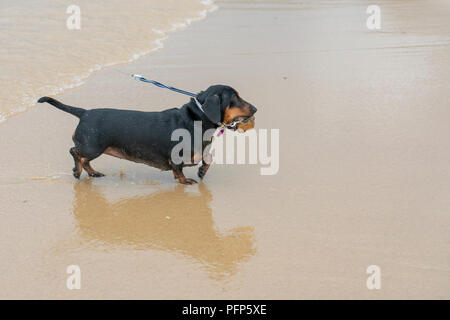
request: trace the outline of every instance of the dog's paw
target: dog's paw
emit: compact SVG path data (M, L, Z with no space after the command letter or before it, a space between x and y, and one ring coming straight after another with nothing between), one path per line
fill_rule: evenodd
M89 174L90 177L104 177L105 175L105 174L98 172L94 173Z
M207 170L208 172L209 166L210 165L203 165L199 167L198 172L197 174L200 179L203 179L206 174Z
M187 178L186 178L182 180L181 179L180 183L188 185L191 185L197 183L197 181L193 179Z

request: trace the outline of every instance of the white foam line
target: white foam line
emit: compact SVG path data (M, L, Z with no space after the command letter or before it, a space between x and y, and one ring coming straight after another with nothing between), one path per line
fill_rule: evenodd
M171 33L179 29L183 29L189 26L192 22L204 19L207 16L208 12L212 12L218 9L212 0L204 0L200 2L210 8L202 10L198 12L199 17L189 18L185 18L183 22L174 23L170 29L166 32L160 29L152 28L152 31L157 34L163 36L151 42L156 47L133 54L128 60L122 61L112 62L104 64L97 64L88 69L86 73L73 78L73 83L57 87L53 87L45 94L50 95L57 95L69 89L72 89L80 86L86 83L85 79L89 78L92 73L96 72L108 67L120 64L133 62L146 55L163 48L163 41L168 39L168 33ZM9 117L27 110L31 107L35 105L40 96L27 97L23 98L23 105L11 112L4 114L0 114L0 123L5 122ZM45 88L46 87L40 87L38 91Z

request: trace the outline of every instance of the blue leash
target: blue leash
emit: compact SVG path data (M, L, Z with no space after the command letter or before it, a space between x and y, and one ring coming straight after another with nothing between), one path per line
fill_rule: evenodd
M142 75L132 74L131 76L136 80L138 80L144 82L153 84L159 87L164 88L183 94L193 97L196 104L201 111L208 117L203 109L203 107L196 98L197 94L196 94L176 88L169 86L167 86L159 82L152 80L147 79L141 76ZM236 130L236 126L240 123L245 123L249 121L249 120L253 118L253 116L237 121L234 120L230 123L224 123L218 122L217 125L220 126L220 130L218 136L217 134L218 137L223 134L224 130L225 127Z
M193 97L196 104L201 111L208 117L203 109L203 107L196 98L197 95L190 92L169 86L167 86L159 82L152 80L147 79L141 76L142 75L132 74L132 77L136 80L138 80L144 82L153 84L159 87L164 88L183 94ZM219 132L218 137L223 134L225 125L219 122L220 123L216 123L221 127Z
M159 87L164 88L183 94L196 98L195 97L198 95L193 93L176 88L169 86L167 86L159 82L152 80L147 79L141 76L142 75L132 74L132 77L136 80L138 80L144 82L153 84Z

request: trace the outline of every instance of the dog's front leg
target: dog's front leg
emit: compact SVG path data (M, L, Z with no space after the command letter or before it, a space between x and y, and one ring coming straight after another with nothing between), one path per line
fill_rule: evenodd
M211 154L209 152L205 154L202 159L202 165L199 167L198 172L198 177L201 179L203 179L211 165L213 159Z
M181 184L186 184L190 185L196 183L197 183L197 181L193 179L187 178L184 175L182 171L183 168L182 165L176 165L172 163L171 164L171 165L175 180L176 179L178 179Z

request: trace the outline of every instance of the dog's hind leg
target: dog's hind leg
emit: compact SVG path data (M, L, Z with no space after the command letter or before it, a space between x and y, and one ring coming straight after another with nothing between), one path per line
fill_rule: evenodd
M87 152L79 146L78 147L74 147L70 149L70 153L74 159L75 165L73 169L73 174L75 178L79 179L83 168L87 172L89 176L94 177L102 177L105 175L99 172L98 172L91 167L90 161L98 157L103 152L97 151L99 152Z
M78 151L76 147L72 147L69 152L72 156L74 160L74 168L72 169L74 177L77 179L79 179L82 172L82 165L80 157Z

